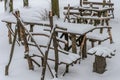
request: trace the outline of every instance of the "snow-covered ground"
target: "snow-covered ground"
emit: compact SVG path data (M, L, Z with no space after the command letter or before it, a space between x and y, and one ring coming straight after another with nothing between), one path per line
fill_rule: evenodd
M112 0L110 1L114 2L114 6L115 10L114 9L115 19L110 20L110 26L112 27L112 31L113 39L115 43L116 47L116 55L110 59L107 59L107 71L103 74L99 74L92 72L92 67L94 60L94 56L89 56L88 54L88 58L84 60L81 61L81 64L77 64L72 67L70 67L70 72L63 77L62 75L65 66L61 66L59 69L59 79L62 80L120 80L120 65L119 61L120 57L120 37L120 17L119 12L120 14L120 10L119 3L120 5L120 0ZM8 42L7 29L5 23L4 23L0 21L0 55L1 53L0 60L0 80L40 80L42 70L41 72L41 70L42 68L35 67L35 70L33 71L28 70L27 62L24 58L24 54L23 47L19 47L16 43L16 45L13 58L12 63L10 67L9 76L5 76L4 73L6 63L7 64L9 57L10 50L11 44L10 46ZM30 4L30 7L27 9L23 9L23 7L22 0L14 0L14 6L15 10L16 8L18 9L27 15L32 15L32 13L36 14L37 10L39 13L40 11L45 9L49 10L50 8L50 0L29 0ZM77 5L79 4L79 0L59 0L60 5L61 15L62 16L63 11L62 13L63 6L67 5L68 4L73 5ZM4 1L0 2L0 20L4 18L6 15L6 13L4 13ZM50 80L52 79L50 74L48 70L47 71L46 80ZM30 10L35 10L32 12L30 12ZM98 1L96 0L90 0L93 1ZM98 0L101 1L103 0ZM58 79L53 79L56 80Z

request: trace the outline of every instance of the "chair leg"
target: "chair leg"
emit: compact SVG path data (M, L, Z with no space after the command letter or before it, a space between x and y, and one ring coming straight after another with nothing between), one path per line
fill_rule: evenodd
M41 58L41 63L42 67L44 63L44 59L42 58Z
M68 73L69 71L69 65L66 65L66 71L64 72Z
M29 70L34 70L34 68L31 57L27 54L26 56L25 54L25 58L26 58L28 62Z
M66 64L66 69L63 75L63 76L67 73L69 72L69 66L70 65Z
M102 44L101 43L101 41L98 41L98 45Z
M91 41L91 44L93 48L94 46L94 41Z

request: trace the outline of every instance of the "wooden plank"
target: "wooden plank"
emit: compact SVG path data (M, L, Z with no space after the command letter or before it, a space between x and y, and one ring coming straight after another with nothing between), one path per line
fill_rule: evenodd
M103 2L96 2L88 1L84 1L83 4L88 4L92 3L94 5L103 5ZM105 5L112 6L114 6L114 3L105 3Z

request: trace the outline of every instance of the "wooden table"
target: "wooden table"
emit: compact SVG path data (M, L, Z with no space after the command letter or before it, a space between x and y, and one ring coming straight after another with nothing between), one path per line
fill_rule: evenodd
M29 16L27 17L23 17L21 16L23 20L23 21L26 25L30 25L30 32L33 32L33 30L34 25L49 26L50 26L50 25L49 21L42 21L36 18L30 18ZM14 30L12 28L13 23L15 26L17 22L15 17L13 15L9 15L0 21L5 22L8 29L8 33L9 41L10 45L12 42L12 36L14 32Z
M57 24L57 26L67 28L67 31L59 31L58 29L58 32L67 34L67 35L69 34L71 37L72 45L67 46L68 49L71 49L72 47L72 52L77 53L76 42L79 42L80 48L80 52L79 54L83 57L81 58L85 58L86 56L86 34L96 28L95 27L95 26L84 24L80 24L68 23L56 21L54 21L54 24ZM12 35L11 31L15 32L12 30L12 24L16 24L17 21L16 21L15 17L11 16L8 17L3 19L2 18L2 22L5 22L7 26L8 30L9 39L9 43L12 43ZM30 30L32 33L33 29L33 26L36 25L50 26L49 22L37 20L31 20L23 19L23 22L26 24L30 25ZM66 40L68 40L68 36L66 38ZM76 36L80 36L78 37L76 39Z
M78 54L80 54L82 58L86 58L87 57L86 52L86 34L90 32L95 29L95 26L90 25L86 24L82 24L68 23L62 22L64 23L58 22L54 24L57 24L57 26L67 28L67 31L59 31L59 30L56 32L60 32L66 34L66 35L70 35L71 36L71 40L72 44L68 46L68 51L71 47L72 48L72 52L75 53L77 53L77 46L76 48L77 44L75 43L79 42L80 49L80 53ZM68 38L64 38L68 41L69 41ZM65 36L67 37L69 36Z

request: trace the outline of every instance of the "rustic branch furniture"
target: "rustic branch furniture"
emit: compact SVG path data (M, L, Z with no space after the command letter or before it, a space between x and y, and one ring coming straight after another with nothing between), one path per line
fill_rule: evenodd
M93 64L93 72L95 72L101 74L105 72L106 70L107 63L106 62L106 58L112 58L113 55L114 57L116 49L114 45L114 42L113 44L109 44L106 46L102 46L104 45L97 46L93 48L92 47L89 51L88 49L88 54L93 55L95 55L95 62Z
M102 21L101 25L102 24L103 26L105 21L106 25L109 25L108 22L110 19L114 18L114 12L113 14L114 8L112 7L97 7L89 6L91 7L86 7L82 6L84 7L78 6L70 6L70 5L69 3L67 7L64 7L64 10L66 10L64 13L65 16L64 21L64 23L67 19L69 23L70 22L73 22L82 23L82 20L84 24L85 21L91 20L94 21L94 25L96 25L97 21Z

